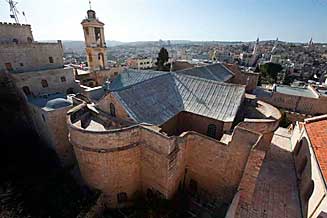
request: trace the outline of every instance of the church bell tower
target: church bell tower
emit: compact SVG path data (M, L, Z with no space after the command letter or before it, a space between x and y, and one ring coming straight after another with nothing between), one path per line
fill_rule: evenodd
M105 69L107 68L107 63L106 44L104 34L104 23L103 23L96 18L96 13L95 11L91 9L91 5L90 4L90 8L87 12L87 16L81 23L83 27L85 39L86 51L88 64L90 72L92 72Z

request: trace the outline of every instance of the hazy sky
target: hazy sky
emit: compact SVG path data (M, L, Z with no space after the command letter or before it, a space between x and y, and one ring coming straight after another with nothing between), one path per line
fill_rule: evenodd
M92 0L92 6L100 20L106 24L105 29L106 39L122 41L165 40L175 40L179 39L192 40L207 40L230 41L235 40L254 41L258 36L262 39L274 39L278 36L280 40L289 41L298 41L307 42L312 36L315 42L327 42L327 0ZM55 39L70 40L83 40L83 33L80 22L86 16L86 12L89 7L88 0L19 0L18 9L26 13L28 23L32 24L33 33L37 40L51 40ZM0 0L0 21L10 21L8 3L4 0ZM25 23L25 18L20 16L21 23Z

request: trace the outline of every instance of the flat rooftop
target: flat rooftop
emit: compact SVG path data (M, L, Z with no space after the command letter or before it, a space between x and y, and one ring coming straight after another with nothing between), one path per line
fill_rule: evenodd
M309 89L306 87L294 87L283 85L278 85L276 88L276 92L278 92L284 94L298 96L313 98L317 98L315 94Z
M71 97L72 96L67 96L66 94L60 93L53 93L55 94L41 95L43 96L33 97L28 97L28 102L46 111L51 111L63 108L72 106L73 104Z

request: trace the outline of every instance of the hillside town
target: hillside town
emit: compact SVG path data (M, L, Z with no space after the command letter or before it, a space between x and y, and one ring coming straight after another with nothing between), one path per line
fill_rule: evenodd
M120 43L106 40L105 33L106 24L99 19L90 2L90 9L80 16L81 23L76 23L84 35L84 42L65 41L43 42L33 36L33 25L19 23L17 18L14 23L0 22L0 97L3 103L1 110L3 146L0 183L0 217L57 217L96 218L172 217L245 218L327 218L327 45L310 39L305 43L282 42L278 39L262 41L258 38L252 42L224 42L163 41ZM15 8L13 2L9 1L11 7Z

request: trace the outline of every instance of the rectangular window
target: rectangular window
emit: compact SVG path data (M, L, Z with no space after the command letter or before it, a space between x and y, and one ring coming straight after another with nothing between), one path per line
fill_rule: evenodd
M5 63L5 66L8 71L11 72L13 71L13 68L11 63Z
M122 203L127 202L128 197L127 199L127 193L123 192L117 194L117 199L118 203Z
M53 57L49 57L49 63L54 63L54 61Z
M48 86L47 80L42 80L41 83L43 88L49 87Z
M66 77L64 76L61 77L61 82L66 82Z

